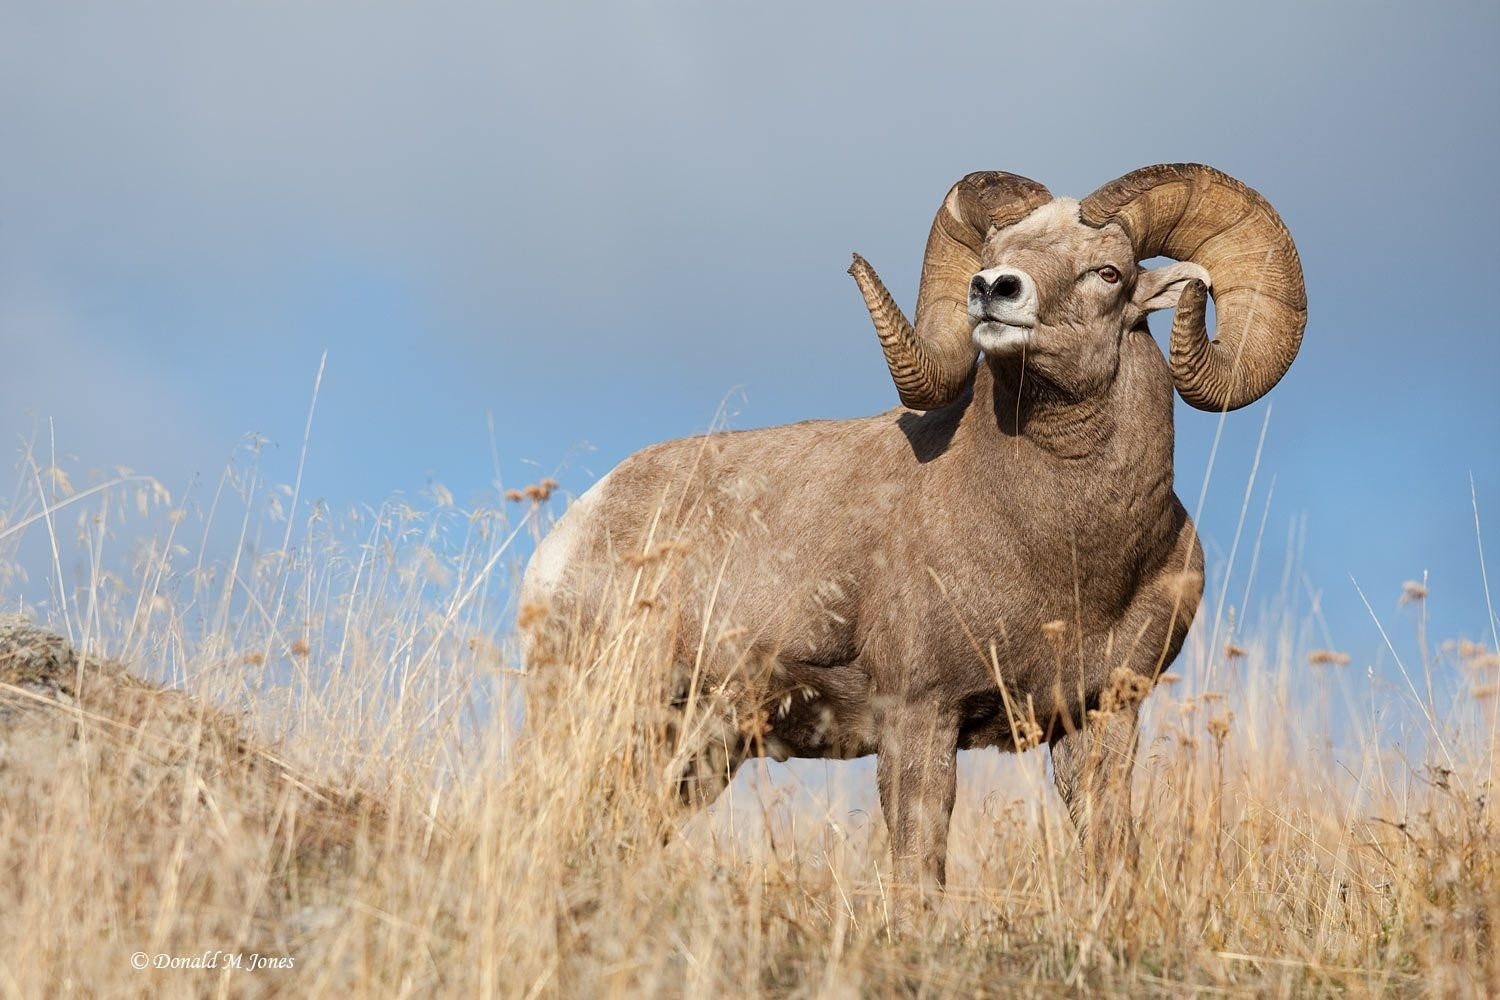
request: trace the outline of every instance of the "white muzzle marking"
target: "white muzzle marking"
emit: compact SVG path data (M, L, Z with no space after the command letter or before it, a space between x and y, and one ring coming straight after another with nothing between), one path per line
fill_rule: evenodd
M1038 297L1034 280L1026 272L1014 267L995 267L977 273L969 295L967 313L974 325L971 336L976 347L991 356L1022 352L1028 345L1036 320Z
M1021 326L992 321L977 323L972 332L972 341L977 348L992 357L1021 352L1028 346L1032 331L1031 325Z

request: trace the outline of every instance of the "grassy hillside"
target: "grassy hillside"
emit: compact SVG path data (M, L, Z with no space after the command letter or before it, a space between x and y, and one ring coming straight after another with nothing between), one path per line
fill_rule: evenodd
M511 996L684 995L1481 995L1500 980L1500 812L1494 790L1499 658L1477 641L1427 642L1419 589L1386 598L1393 656L1379 671L1308 641L1316 609L1287 584L1252 618L1209 605L1172 675L1148 700L1135 796L1144 856L1121 901L1100 905L1085 886L1071 828L1047 777L1044 753L964 759L948 896L910 932L891 934L889 868L867 767L751 765L711 813L682 822L664 761L672 751L641 724L656 716L658 640L641 615L607 634L563 622L545 723L522 727L524 697L505 582L547 499L543 487L500 510L459 511L440 490L425 511L401 503L295 526L277 519L284 497L248 476L228 480L200 520L143 480L88 493L38 470L36 491L12 501L0 523L0 578L21 583L19 539L40 547L59 578L80 580L36 610L67 644L10 618L0 629L0 996L250 995ZM122 547L137 523L160 526L160 541ZM522 609L522 628L544 625L544 609Z

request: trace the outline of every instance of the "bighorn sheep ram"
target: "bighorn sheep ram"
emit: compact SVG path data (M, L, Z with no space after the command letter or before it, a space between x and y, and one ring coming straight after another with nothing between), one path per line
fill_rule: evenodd
M1053 197L1042 184L1004 172L973 172L947 192L927 241L913 326L868 263L856 254L852 268L904 406L872 417L798 424L661 443L630 456L577 501L540 545L525 574L522 603L568 609L572 622L599 616L621 573L652 594L637 613L675 616L676 707L719 699L680 785L686 800L711 800L748 756L848 758L877 753L877 782L899 882L941 886L959 748L1050 746L1056 781L1095 869L1135 856L1129 801L1139 701L1178 652L1201 600L1203 555L1193 526L1173 489L1173 386L1195 408L1218 412L1246 406L1270 390L1293 363L1307 322L1300 257L1282 220L1261 194L1206 165L1170 164L1134 170L1080 200ZM1146 314L1175 306L1168 358L1150 338ZM1204 327L1210 288L1218 314L1214 340ZM646 566L668 538L678 556ZM1161 255L1179 262L1148 270L1139 263Z

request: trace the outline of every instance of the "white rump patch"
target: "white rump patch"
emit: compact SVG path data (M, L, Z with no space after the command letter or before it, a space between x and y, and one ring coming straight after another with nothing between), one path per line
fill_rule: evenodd
M612 474L613 470L594 484L568 508L564 515L542 540L529 561L523 577L522 602L546 600L554 594L562 583L565 573L586 530L586 523L592 509L596 507Z

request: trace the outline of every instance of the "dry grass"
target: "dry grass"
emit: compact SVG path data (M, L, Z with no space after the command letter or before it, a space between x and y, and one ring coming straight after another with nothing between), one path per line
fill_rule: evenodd
M17 581L21 539L62 567L81 566L81 584L50 599L40 612L91 656L109 655L174 691L136 682L112 664L52 650L52 667L10 657L0 672L0 995L594 996L599 995L1481 995L1500 979L1500 831L1493 791L1499 662L1477 642L1426 649L1412 587L1388 601L1392 622L1405 617L1427 684L1384 683L1337 651L1312 648L1295 594L1273 595L1256 627L1238 626L1227 648L1208 607L1171 679L1148 697L1136 793L1144 859L1125 906L1098 907L1085 889L1071 829L1046 777L1045 752L967 757L952 834L951 892L918 932L894 938L885 929L892 886L867 765L750 766L710 814L679 824L664 748L639 723L656 716L661 681L646 610L632 603L609 635L564 622L546 725L520 730L522 695L503 582L529 522L506 519L544 501L551 483L506 510L457 511L441 491L423 512L396 503L337 522L324 511L296 530L275 519L283 495L239 468L196 517L180 514L150 482L128 481L90 495L38 469L0 517L0 580ZM131 969L135 952L188 959L218 952L291 958L293 969ZM112 561L115 536L138 537L141 516L163 535ZM232 553L226 562L199 561L204 546Z

